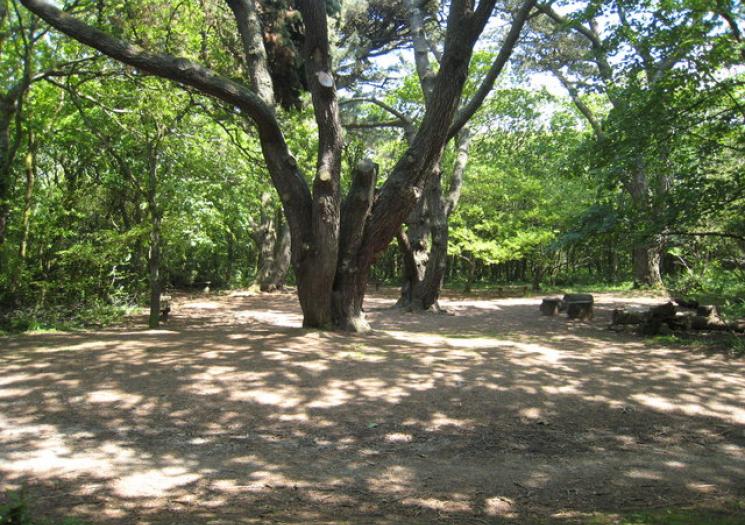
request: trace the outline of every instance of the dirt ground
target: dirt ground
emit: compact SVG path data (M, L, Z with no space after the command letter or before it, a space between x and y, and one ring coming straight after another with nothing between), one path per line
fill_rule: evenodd
M56 517L67 513L96 524L370 523L387 524L471 523L581 523L594 513L686 505L745 495L745 363L605 331L613 306L659 302L653 298L597 295L595 320L584 324L538 314L539 298L455 298L443 302L453 315L409 314L393 309L394 292L373 295L365 304L375 332L362 337L304 330L294 295L213 295L175 301L171 319L161 331L142 330L142 319L132 319L125 325L95 332L38 334L0 338L0 489L25 488L37 515Z

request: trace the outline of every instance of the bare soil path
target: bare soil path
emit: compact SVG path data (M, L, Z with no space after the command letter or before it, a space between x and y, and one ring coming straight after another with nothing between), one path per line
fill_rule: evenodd
M595 321L584 324L538 314L539 298L457 298L445 302L455 315L408 314L392 309L393 294L376 294L365 304L376 332L362 337L302 330L295 298L289 294L265 296L231 295L177 300L165 329L144 331L134 323L96 332L41 334L0 338L0 488L26 487L37 511L52 518L66 512L96 524L368 523L391 524L468 523L581 523L594 513L688 504L745 495L745 363L605 331L611 308L621 303L658 302L654 298L597 296Z

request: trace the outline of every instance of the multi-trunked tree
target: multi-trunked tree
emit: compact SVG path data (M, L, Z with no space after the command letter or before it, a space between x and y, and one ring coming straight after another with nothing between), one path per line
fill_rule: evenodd
M114 59L147 73L169 79L235 107L255 126L271 180L280 197L292 238L292 259L305 326L360 331L369 330L362 309L369 271L377 256L387 247L423 194L428 180L435 172L447 142L459 132L484 101L497 75L488 74L474 96L462 105L461 99L473 50L495 8L496 0L453 0L449 6L442 53L437 73L432 75L425 112L406 149L376 191L377 166L367 159L358 163L351 174L351 187L343 196L341 184L343 133L331 56L325 3L321 0L300 0L296 3L304 24L303 64L317 124L319 145L315 173L309 185L288 147L276 114L273 88L256 4L251 0L226 0L235 18L245 57L248 85L232 80L190 60L147 51L87 24L43 0L22 0L23 5L60 31ZM516 11L492 70L498 72L511 52L536 0L524 0Z

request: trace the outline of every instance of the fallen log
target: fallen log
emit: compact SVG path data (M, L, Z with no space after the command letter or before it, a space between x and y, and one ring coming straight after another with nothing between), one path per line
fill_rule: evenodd
M647 312L627 311L624 309L614 309L612 313L612 325L634 325L641 324L647 320Z
M647 318L645 322L639 326L639 333L643 335L657 335L661 333L664 335L671 333L675 322L677 308L673 302L668 302L663 304L654 306L649 309L647 313Z
M717 317L706 316L696 315L691 318L691 328L695 330L725 330L728 328L726 323Z
M635 325L628 324L626 325L621 324L611 324L608 328L608 329L617 333L627 332L631 332L637 329Z
M649 314L650 318L658 319L663 320L673 319L677 312L675 304L672 302L668 302L661 305L654 306L649 309Z
M745 318L728 324L721 318L715 305L697 305L695 310L679 311L676 306L677 301L654 306L643 312L614 309L612 313L612 318L609 329L617 332L624 331L626 326L637 326L638 333L645 335L667 334L677 330L693 330L745 332Z

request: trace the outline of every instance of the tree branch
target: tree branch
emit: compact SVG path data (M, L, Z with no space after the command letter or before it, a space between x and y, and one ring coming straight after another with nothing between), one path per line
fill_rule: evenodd
M611 82L613 75L611 66L607 59L607 54L604 48L601 38L593 24L588 28L577 22L570 20L556 12L550 5L540 4L538 9L559 25L571 28L588 40L593 51L593 55L601 77L606 84Z
M453 163L453 168L447 193L444 199L444 209L446 217L449 217L456 208L459 201L469 156L469 148L471 140L471 134L468 127L463 127L456 137L456 157Z
M576 88L561 72L558 68L550 67L550 70L568 92L573 102L577 108L582 114L591 126L595 134L597 139L602 140L605 138L605 133L600 122L596 119L594 114L590 108L582 101Z
M432 92L435 73L432 69L429 58L429 46L424 29L424 18L422 10L422 2L419 0L406 0L406 6L409 12L409 23L413 40L414 54L414 60L421 88L424 96L425 104L431 96Z
M343 126L346 129L370 129L391 127L402 128L406 128L406 123L402 121L398 120L391 120L389 121L367 122L356 122L344 123Z
M346 105L358 103L369 103L378 106L391 114L400 120L412 125L414 124L407 115L384 102L378 99L366 97L357 97L355 98L347 99L340 101L340 105Z
M165 54L156 54L150 53L135 45L116 39L108 34L78 20L44 0L20 0L24 6L58 30L112 58L151 74L178 82L220 99L239 108L257 123L260 133L267 135L281 133L272 110L254 93L242 85L189 60Z
M439 161L449 138L449 126L453 122L468 74L468 69L475 44L485 27L486 19L477 19L470 9L471 3L464 0L453 0L450 5L441 67L435 78L433 92L418 130L404 155L398 160L378 194L365 229L365 239L360 250L361 267L367 267L378 253L386 248L422 194L422 189ZM493 0L484 0L483 4L493 4Z
M254 0L226 0L234 15L243 45L250 86L269 107L274 107L275 103L272 78L269 73L266 50L263 43L261 26L258 17Z
M454 137L482 105L486 97L490 92L510 57L531 10L536 4L536 0L526 0L519 9L499 52L489 71L471 100L459 111L448 132L449 139Z
M669 235L694 236L708 236L734 239L740 241L745 242L745 236L726 232L694 232L674 231L670 231L665 233Z
M365 97L358 97L341 101L340 104L345 105L357 103L368 103L376 105L382 109L383 109L398 119L396 126L404 129L408 142L411 142L416 131L413 121L407 115L386 103L378 99ZM388 124L393 125L393 121L389 121ZM345 125L344 127L349 127L349 125Z

